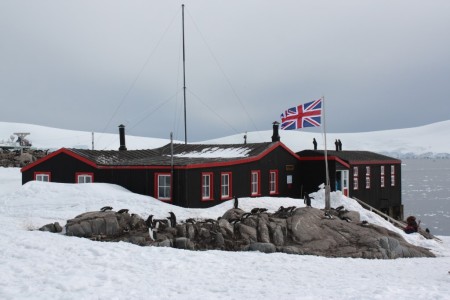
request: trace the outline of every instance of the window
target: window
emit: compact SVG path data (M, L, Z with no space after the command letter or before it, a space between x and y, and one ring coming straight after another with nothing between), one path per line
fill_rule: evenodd
M381 187L385 187L385 168L384 166L380 166L380 183Z
M213 200L212 193L212 191L213 173L202 173L202 200Z
M34 176L34 180L37 181L50 182L51 180L51 173L49 172L35 172Z
M257 171L251 171L251 196L256 196L260 195L260 172L259 170Z
M366 189L370 189L371 182L370 181L370 166L366 166Z
M231 187L231 172L223 172L225 173L221 173L221 198L222 200L231 199L232 192Z
M359 186L358 185L359 180L358 173L358 167L356 166L354 167L353 168L353 188L354 190L358 190Z
M269 192L271 195L278 194L278 170L270 170L269 183Z
M157 199L165 201L170 201L171 199L171 177L170 173L158 173L156 174L155 175L155 195Z
M391 186L395 186L396 185L395 176L395 166L393 165L391 165Z
M76 183L92 183L93 181L93 173L76 173Z

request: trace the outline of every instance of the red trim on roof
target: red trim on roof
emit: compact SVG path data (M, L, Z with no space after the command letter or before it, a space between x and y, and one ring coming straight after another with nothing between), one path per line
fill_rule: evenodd
M62 153L66 154L87 164L95 168L99 167L93 162L83 157L76 154L68 149L64 148L63 148L51 153L44 157L22 168L21 171L22 173L56 156Z

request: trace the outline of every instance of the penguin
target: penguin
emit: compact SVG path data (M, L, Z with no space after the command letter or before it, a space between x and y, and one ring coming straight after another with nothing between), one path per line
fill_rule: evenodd
M340 211L344 209L344 206L340 205L342 206L338 206L336 209L336 211Z
M145 222L145 224L146 224L148 228L153 228L153 215L149 215Z
M185 222L188 223L192 224L196 224L196 220L192 218L187 219Z
M259 213L262 213L267 211L269 209L265 208L260 208L259 211Z
M285 211L289 212L293 212L295 210L296 206L291 206L285 209L287 210Z
M325 218L330 219L332 219L332 216L327 212L324 213Z
M260 209L258 208L254 208L251 210L251 214L257 214L258 213Z
M282 206L281 205L277 211L278 212L284 212L285 210L286 209Z
M241 217L241 219L245 219L249 217L249 216L253 214L251 213L244 213Z
M368 221L364 220L361 222L362 227L363 226L368 226L369 225Z
M114 209L110 206L107 206L103 207L99 210L103 212L108 211Z
M216 224L217 224L217 220L211 219L207 219L206 218L205 223Z
M428 233L429 235L430 231L428 228L427 228L425 229L426 233Z
M230 224L235 225L237 225L235 224L240 222L240 219L230 219L229 222Z
M239 203L238 198L236 195L234 198L234 209L238 209L238 205Z
M352 222L352 220L348 217L342 217L342 220L345 220L347 222Z
M121 214L124 213L128 213L129 209L120 209L117 213Z
M169 223L171 228L172 227L176 227L176 217L174 213L173 212L169 212L170 216L166 218L170 221Z

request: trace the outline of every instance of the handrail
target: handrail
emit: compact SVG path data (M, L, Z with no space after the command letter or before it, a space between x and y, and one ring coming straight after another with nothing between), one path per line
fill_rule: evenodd
M355 197L351 198L355 200L365 208L376 213L381 216L387 219L387 221L396 225L401 228L404 229L406 228L406 223L398 220L394 219L388 215L377 209L373 207L361 200ZM419 226L418 231L418 233L428 239L434 239L440 241L442 241L440 239L429 233L425 231L423 231Z

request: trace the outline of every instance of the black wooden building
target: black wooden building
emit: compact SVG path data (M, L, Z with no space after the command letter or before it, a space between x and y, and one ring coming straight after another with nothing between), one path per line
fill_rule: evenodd
M121 146L119 151L109 151L70 149L63 148L27 166L22 169L22 184L34 180L74 183L99 182L117 184L133 192L153 197L179 206L200 208L213 206L235 197L256 197L263 196L296 197L300 194L299 185L295 183L294 174L298 159L297 155L279 141L278 131L274 131L272 142L258 143L216 145L194 144L169 144L156 149L146 150L126 150L123 131L121 134Z
M334 191L338 190L348 197L355 197L395 218L399 219L403 219L403 208L401 198L401 161L397 159L383 155L367 151L327 151L328 165L331 190ZM299 157L298 176L297 181L301 182L302 188L305 192L312 192L317 190L319 185L325 183L325 156L323 150L304 150L297 153Z

